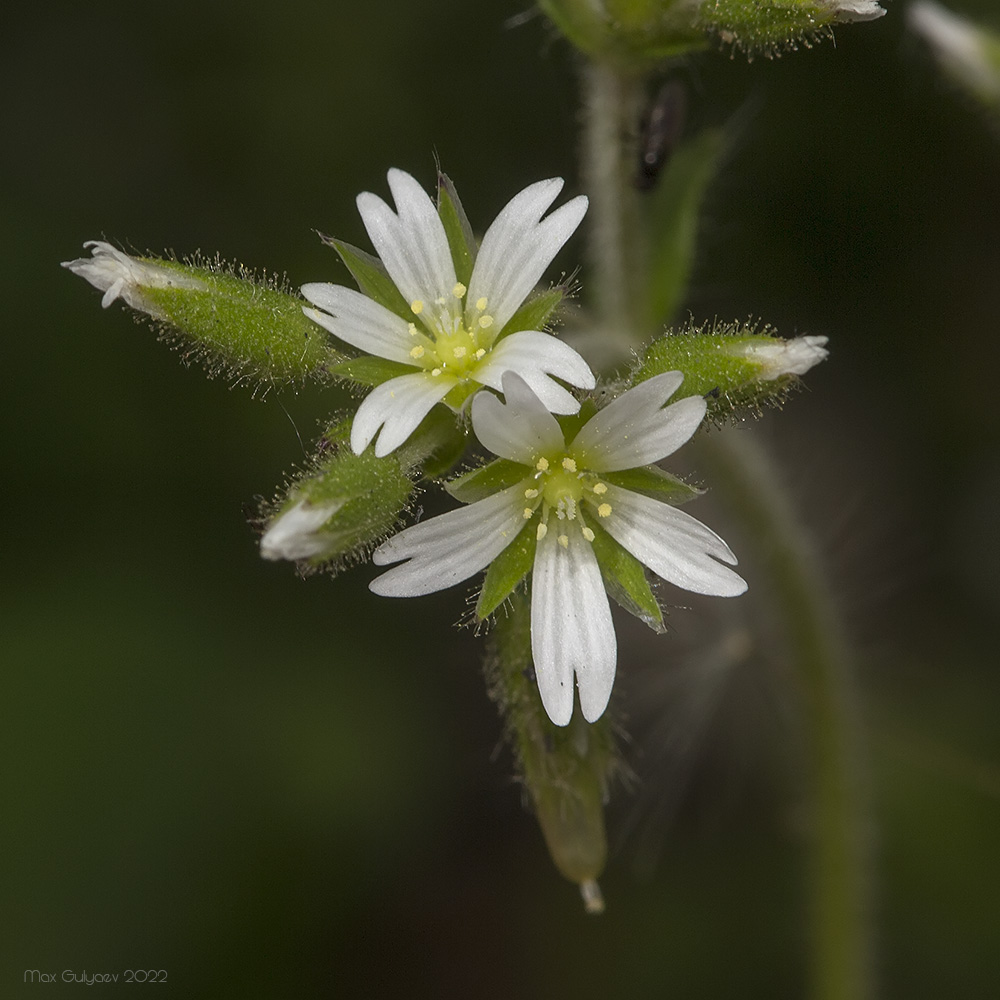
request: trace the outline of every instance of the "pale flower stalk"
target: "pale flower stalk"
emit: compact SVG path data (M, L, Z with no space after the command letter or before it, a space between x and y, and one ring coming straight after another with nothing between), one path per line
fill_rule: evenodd
M588 365L576 351L547 333L536 330L504 331L505 326L535 287L548 265L579 225L587 209L587 199L579 195L542 219L563 187L562 179L540 181L523 190L508 203L484 235L467 287L458 280L445 228L430 197L410 174L394 169L387 173L396 211L376 195L365 192L357 197L358 210L370 238L388 274L412 313L406 319L360 292L334 284L314 283L304 285L301 292L315 306L304 313L339 339L368 354L409 366L414 370L379 384L364 400L354 419L350 446L359 455L377 435L375 456L387 455L404 442L438 401L461 406L471 393L486 385L499 391L504 372L517 371L553 413L576 413L580 404L555 378L580 388L593 388L596 382Z
M592 723L603 714L611 694L616 668L616 637L594 543L597 527L663 580L695 593L733 597L746 591L746 582L729 567L738 561L724 541L693 517L649 496L613 484L614 473L643 468L672 454L694 434L706 413L705 399L695 396L664 406L684 379L680 372L668 372L639 384L596 413L568 443L559 423L529 386L514 372L503 376L504 403L488 392L477 395L472 403L472 426L481 443L497 456L524 468L516 483L466 507L411 527L384 542L372 555L376 566L403 562L371 582L371 589L382 596L418 596L453 586L484 569L526 531L535 544L531 593L531 646L539 692L547 714L556 725L568 725L574 708L574 676L584 717Z

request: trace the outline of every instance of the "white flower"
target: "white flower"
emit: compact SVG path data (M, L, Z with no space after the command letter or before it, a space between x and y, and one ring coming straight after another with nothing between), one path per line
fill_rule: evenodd
M305 500L301 500L272 521L260 541L260 549L262 557L269 560L305 560L323 554L329 543L318 531L344 504L347 500L337 500L324 504L314 505Z
M771 343L740 343L736 349L737 353L762 365L761 370L757 377L765 382L787 374L803 375L816 365L827 358L829 352L824 348L829 339L824 336L803 336L787 341L775 341Z
M83 278L103 293L102 307L107 308L120 297L131 307L155 316L160 312L143 294L143 288L163 289L167 288L206 289L202 283L176 270L132 257L103 241L87 241L83 248L92 248L92 257L62 262L62 266Z
M445 229L431 199L412 176L395 168L387 173L396 211L374 194L364 192L356 199L361 218L386 271L410 307L413 319L407 320L359 292L337 285L321 283L304 284L301 292L316 308L305 308L305 313L340 339L366 353L414 367L414 371L382 383L365 398L354 419L350 446L359 455L380 430L374 453L383 457L405 441L432 407L459 386L474 390L484 385L499 390L504 371L517 371L553 413L576 413L580 404L553 376L579 387L592 388L596 382L586 362L568 345L541 331L519 331L497 338L561 247L577 228L587 209L587 199L580 195L542 219L564 184L560 178L534 183L511 200L488 229L478 251L468 287L458 281Z
M707 409L702 397L689 397L663 408L684 377L677 371L651 378L626 392L592 417L568 444L558 423L527 384L512 372L502 379L506 404L491 394L477 394L472 405L473 427L481 443L496 455L524 467L524 479L492 496L409 528L385 542L372 556L377 566L406 561L371 582L371 590L383 596L414 596L440 590L462 581L489 565L528 526L536 538L531 595L531 639L535 671L543 706L554 724L567 725L572 715L575 673L584 718L593 723L608 704L616 668L616 642L609 605L593 544L595 524L661 578L689 591L718 596L735 596L747 590L742 578L722 563L736 565L736 558L721 538L685 512L609 481L619 472L649 465L673 453L694 434Z
M987 54L986 33L967 20L955 14L932 0L918 0L906 10L908 26L927 42L941 66L960 83L987 100L1000 98L1000 68L990 62Z

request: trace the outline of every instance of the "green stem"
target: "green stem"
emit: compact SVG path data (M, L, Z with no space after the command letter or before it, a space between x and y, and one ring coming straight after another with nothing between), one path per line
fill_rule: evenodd
M638 198L632 180L636 162L636 136L642 92L641 79L605 65L592 63L585 66L583 76L584 105L583 162L584 183L590 198L589 223L589 244L592 285L588 286L598 322L607 336L616 338L623 354L641 343L643 336L638 305L643 300L638 291L645 287L645 256L640 237Z
M869 861L865 833L865 797L861 776L856 699L851 659L810 541L765 450L752 434L712 433L696 440L714 483L722 491L757 546L779 611L801 692L805 716L811 802L812 945L810 995L816 1000L868 1000L873 994L870 951Z

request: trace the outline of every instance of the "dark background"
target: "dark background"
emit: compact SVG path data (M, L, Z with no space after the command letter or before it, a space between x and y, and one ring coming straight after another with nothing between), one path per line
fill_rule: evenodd
M672 614L674 632L621 672L623 706L653 705L626 751L637 778L614 796L605 917L585 918L574 890L554 872L516 786L479 673L479 640L451 626L463 609L459 592L394 603L367 592L371 569L300 582L288 566L261 562L240 504L271 493L342 398L310 390L258 399L192 368L58 264L102 236L134 251L209 252L302 281L348 279L312 228L363 243L354 194L383 188L386 168L405 167L430 186L436 151L479 228L525 183L559 174L578 192L576 65L540 18L509 27L521 8L506 2L23 4L0 14L2 288L2 730L1 995L21 995L23 971L166 969L172 995L215 997L361 996L793 998L802 995L806 929L793 704L773 672L735 669L704 699L696 651L711 620L697 608ZM1000 606L998 356L1000 286L1000 132L941 81L904 31L901 0L882 19L772 62L713 52L690 63L697 113L717 121L750 99L751 114L707 201L691 308L697 319L763 317L785 334L828 334L832 355L784 410L764 419L827 562L858 652L870 783L879 969L885 997L994 997L1000 990L1000 753L995 621ZM699 514L729 539L725 516L706 503ZM570 268L584 253L579 236L561 259Z

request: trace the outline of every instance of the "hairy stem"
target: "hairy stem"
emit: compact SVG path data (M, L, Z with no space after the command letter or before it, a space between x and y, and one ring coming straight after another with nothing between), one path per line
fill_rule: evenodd
M636 134L642 94L642 80L607 66L592 63L585 66L583 76L584 106L583 157L582 166L585 186L591 201L589 216L589 245L592 282L588 285L598 322L608 336L617 339L622 353L639 346L643 337L638 304L643 301L637 291L645 286L645 255L640 235L638 202L632 180L636 162Z
M805 713L811 819L811 996L816 1000L868 1000L873 994L870 951L870 886L863 783L861 775L857 711L851 659L809 538L795 512L769 456L752 434L714 433L697 439L701 455L710 468L712 480L758 547L759 564L766 568L800 689Z

